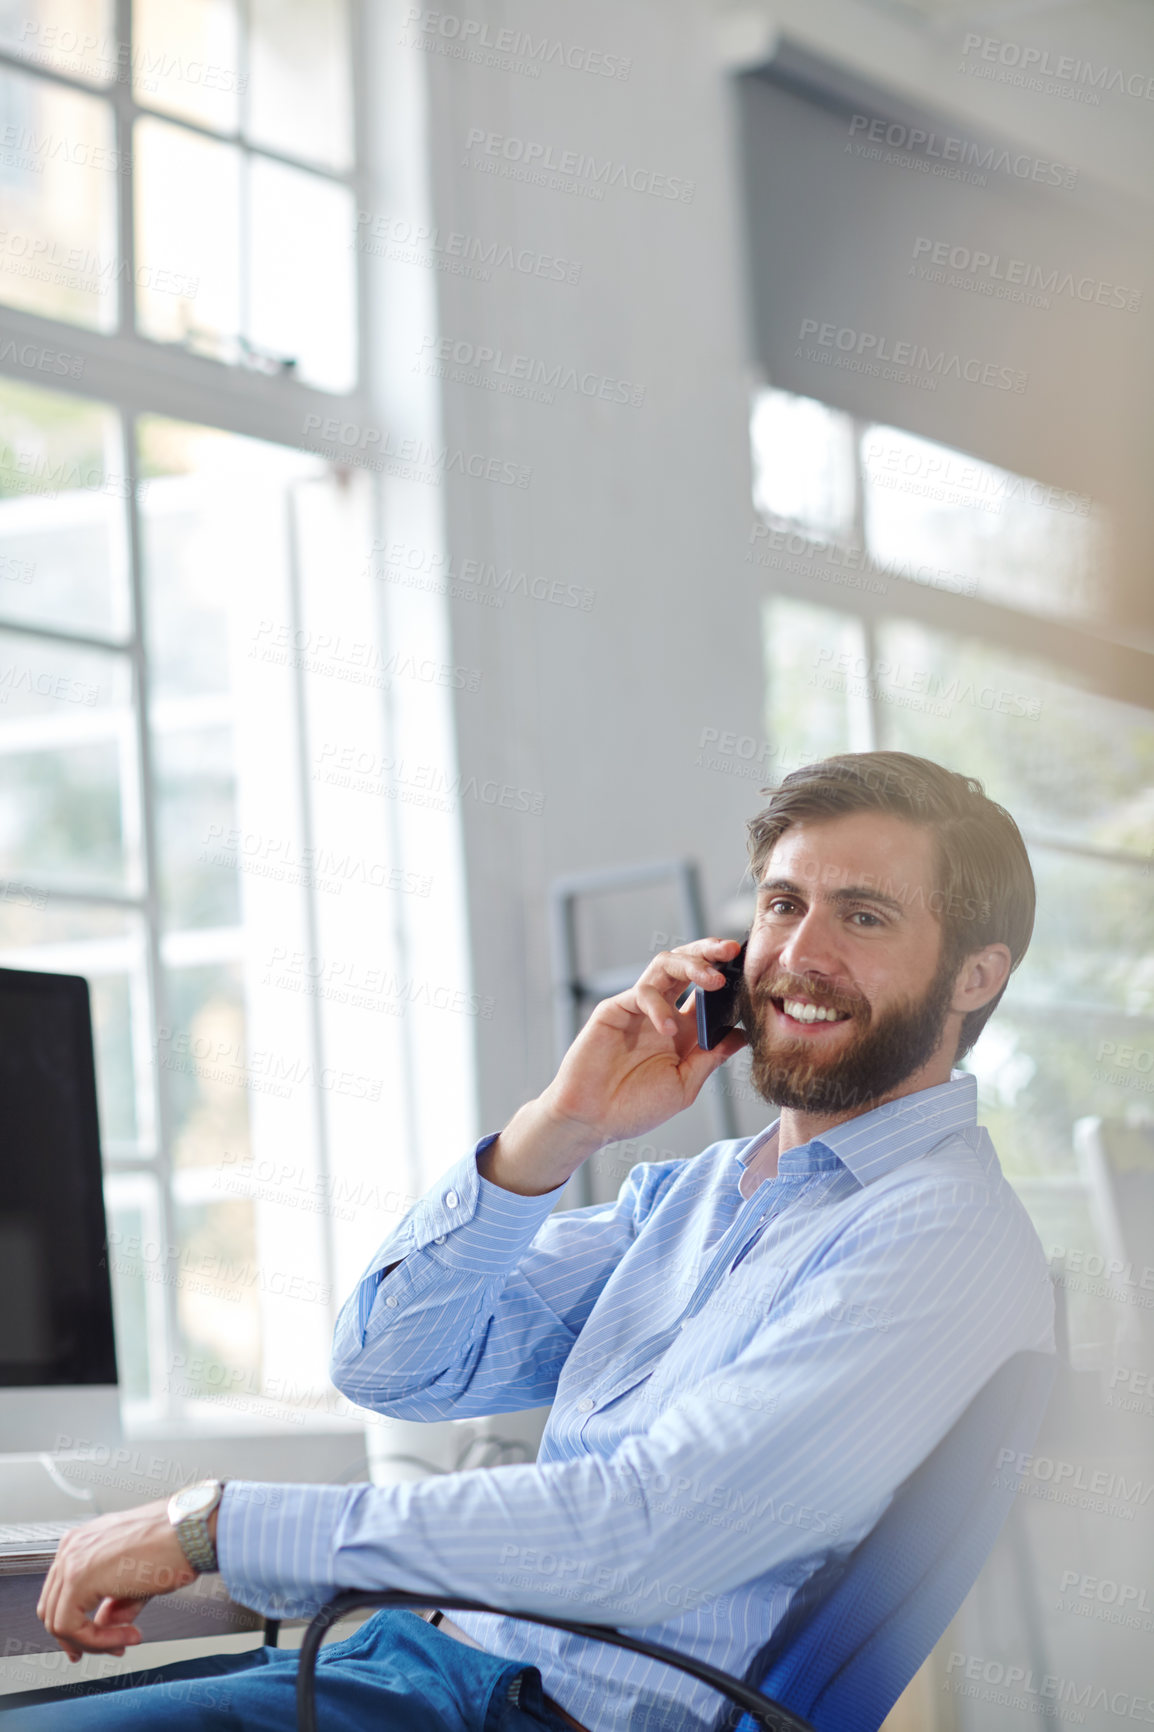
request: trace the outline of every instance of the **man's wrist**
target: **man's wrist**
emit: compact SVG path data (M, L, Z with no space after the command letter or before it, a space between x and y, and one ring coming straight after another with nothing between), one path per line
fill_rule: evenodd
M563 1186L574 1171L604 1144L604 1139L593 1129L557 1115L542 1096L521 1107L498 1137L476 1160L481 1177L512 1193L538 1197Z

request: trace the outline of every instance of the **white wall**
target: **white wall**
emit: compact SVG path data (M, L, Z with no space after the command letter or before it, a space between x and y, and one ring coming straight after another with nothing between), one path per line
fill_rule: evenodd
M745 864L743 823L758 806L757 783L695 766L704 729L762 737L762 678L757 599L742 559L749 526L746 349L728 113L705 8L693 0L577 8L554 2L506 16L559 43L631 59L627 79L546 64L537 78L406 48L428 71L436 217L442 228L579 263L578 286L495 267L488 283L439 272L441 336L645 387L639 408L559 390L552 405L446 380L442 408L447 443L532 466L527 488L451 478L445 488L447 543L453 554L596 593L589 611L516 595L496 610L462 598L450 602L455 660L484 670L481 691L457 696L461 770L544 796L540 815L462 801L475 988L496 998L493 1018L477 1022L481 1124L491 1129L550 1076L554 1060L545 899L551 877L574 870L688 854L701 862L711 912L735 891ZM471 129L626 165L631 172L695 182L692 202L609 185L596 201L465 166ZM467 159L504 166L481 147ZM701 1144L700 1127L688 1129L686 1151Z

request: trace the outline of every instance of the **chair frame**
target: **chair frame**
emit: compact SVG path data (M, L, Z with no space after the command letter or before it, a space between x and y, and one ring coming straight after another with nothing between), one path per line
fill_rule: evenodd
M814 1732L812 1724L742 1681L705 1662L659 1644L625 1634L612 1627L574 1621L533 1612L513 1611L454 1596L436 1595L438 1609L491 1613L539 1624L644 1655L690 1675L721 1693L751 1717L755 1725L767 1732ZM350 1590L333 1597L314 1617L305 1633L300 1650L296 1689L298 1732L317 1732L315 1693L315 1664L325 1635L334 1624L353 1611L364 1608L389 1608L428 1609L430 1595L400 1590Z

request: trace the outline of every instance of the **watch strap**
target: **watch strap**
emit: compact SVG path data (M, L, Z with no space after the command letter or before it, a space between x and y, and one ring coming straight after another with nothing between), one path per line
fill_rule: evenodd
M218 1487L215 1504L205 1515L196 1514L186 1515L173 1522L175 1533L188 1561L198 1574L215 1573L219 1568L216 1548L208 1526L208 1518L219 1505L225 1483L217 1482Z

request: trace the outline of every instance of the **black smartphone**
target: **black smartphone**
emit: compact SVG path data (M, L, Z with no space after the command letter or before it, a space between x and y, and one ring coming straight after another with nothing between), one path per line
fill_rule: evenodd
M742 975L747 947L747 940L732 961L712 963L725 977L725 985L706 991L695 987L698 1046L705 1050L713 1050L738 1023L737 1002L738 987Z

